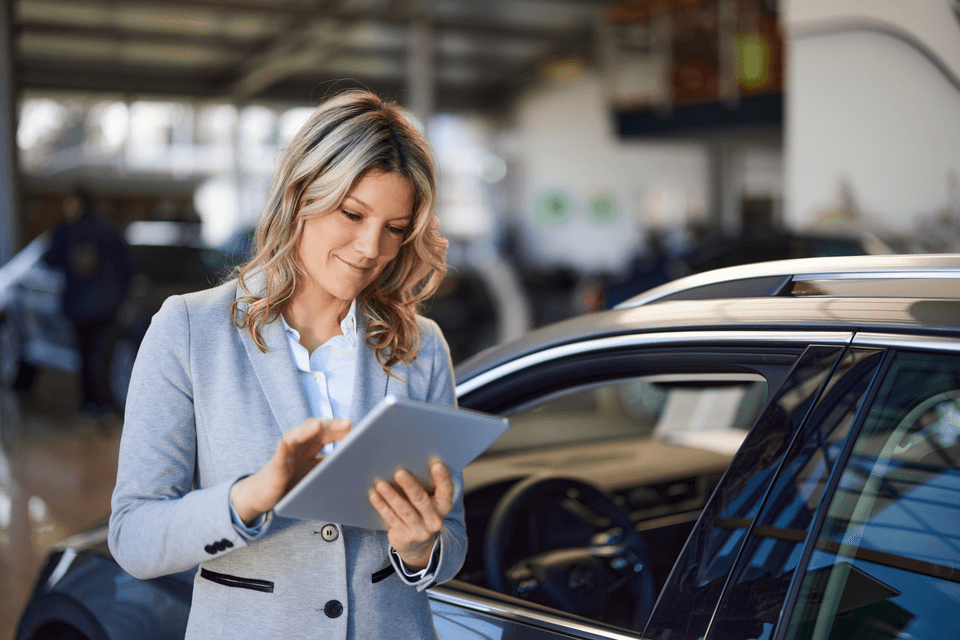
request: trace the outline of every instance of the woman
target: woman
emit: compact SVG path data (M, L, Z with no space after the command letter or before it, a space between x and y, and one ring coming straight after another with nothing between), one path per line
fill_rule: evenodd
M443 274L446 243L435 230L436 177L428 144L398 107L366 92L351 91L323 103L295 137L281 162L257 234L258 252L235 279L211 290L168 299L154 318L141 346L130 382L108 545L122 568L144 579L199 566L186 638L435 638L425 588L453 577L462 565L466 549L461 477L435 461L431 466L435 490L430 494L402 469L392 480L371 488L370 499L388 527L386 532L273 517L272 506L316 464L320 450L337 442L387 394L449 404L456 403L448 348L436 324L415 314L418 303L433 292Z

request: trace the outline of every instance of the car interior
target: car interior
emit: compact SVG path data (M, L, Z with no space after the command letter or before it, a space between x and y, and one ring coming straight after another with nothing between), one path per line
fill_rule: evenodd
M661 373L606 380L556 390L525 401L507 412L512 427L465 471L467 522L471 543L465 566L458 577L465 582L627 629L640 630L699 514L733 456L766 403L769 392L768 380L756 373L715 371L706 373Z

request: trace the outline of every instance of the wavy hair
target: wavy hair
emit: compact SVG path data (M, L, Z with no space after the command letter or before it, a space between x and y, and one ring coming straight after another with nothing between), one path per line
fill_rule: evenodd
M409 364L416 356L422 339L415 318L422 302L434 293L445 272L446 240L439 235L436 217L437 179L431 147L404 109L365 90L349 90L328 99L318 107L287 146L269 192L268 201L256 229L256 253L239 271L237 277L241 292L231 308L237 326L248 331L261 351L267 351L260 328L280 316L306 272L297 248L306 219L335 211L355 183L372 170L396 174L410 179L414 192L413 219L404 236L400 251L371 284L362 291L357 302L361 312L367 319L366 338L384 370L401 361ZM255 276L263 276L257 292L247 287Z

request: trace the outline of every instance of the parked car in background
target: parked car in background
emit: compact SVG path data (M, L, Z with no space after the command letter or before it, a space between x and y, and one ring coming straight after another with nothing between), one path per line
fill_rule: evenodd
M118 312L107 347L108 383L115 406L122 411L134 359L151 318L167 296L206 288L216 283L227 265L226 257L221 252L200 246L198 225L163 222L134 222L125 231L135 272L125 300ZM34 240L7 264L0 268L0 383L7 387L29 389L37 369L47 368L72 373L79 372L80 358L73 327L62 311L61 300L65 279L60 271L46 264L42 257L49 243L49 235L43 234Z
M456 369L459 405L511 417L511 429L464 472L469 552L458 578L429 591L439 638L612 639L687 640L938 639L956 636L960 621L960 351L960 255L808 259L729 268L676 281L613 309L554 324L466 361ZM16 640L151 638L181 638L196 570L143 582L130 577L109 556L105 522L65 541L48 558L20 622Z

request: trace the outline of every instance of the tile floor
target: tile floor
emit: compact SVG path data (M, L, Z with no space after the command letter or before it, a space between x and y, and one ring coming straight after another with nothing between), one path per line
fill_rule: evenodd
M79 396L76 379L70 376L44 372L39 375L30 393L16 393L0 388L0 640L12 640L21 611L33 585L34 578L48 549L64 537L79 531L107 515L115 479L121 422L119 416L111 414L97 420L82 417L76 412Z

